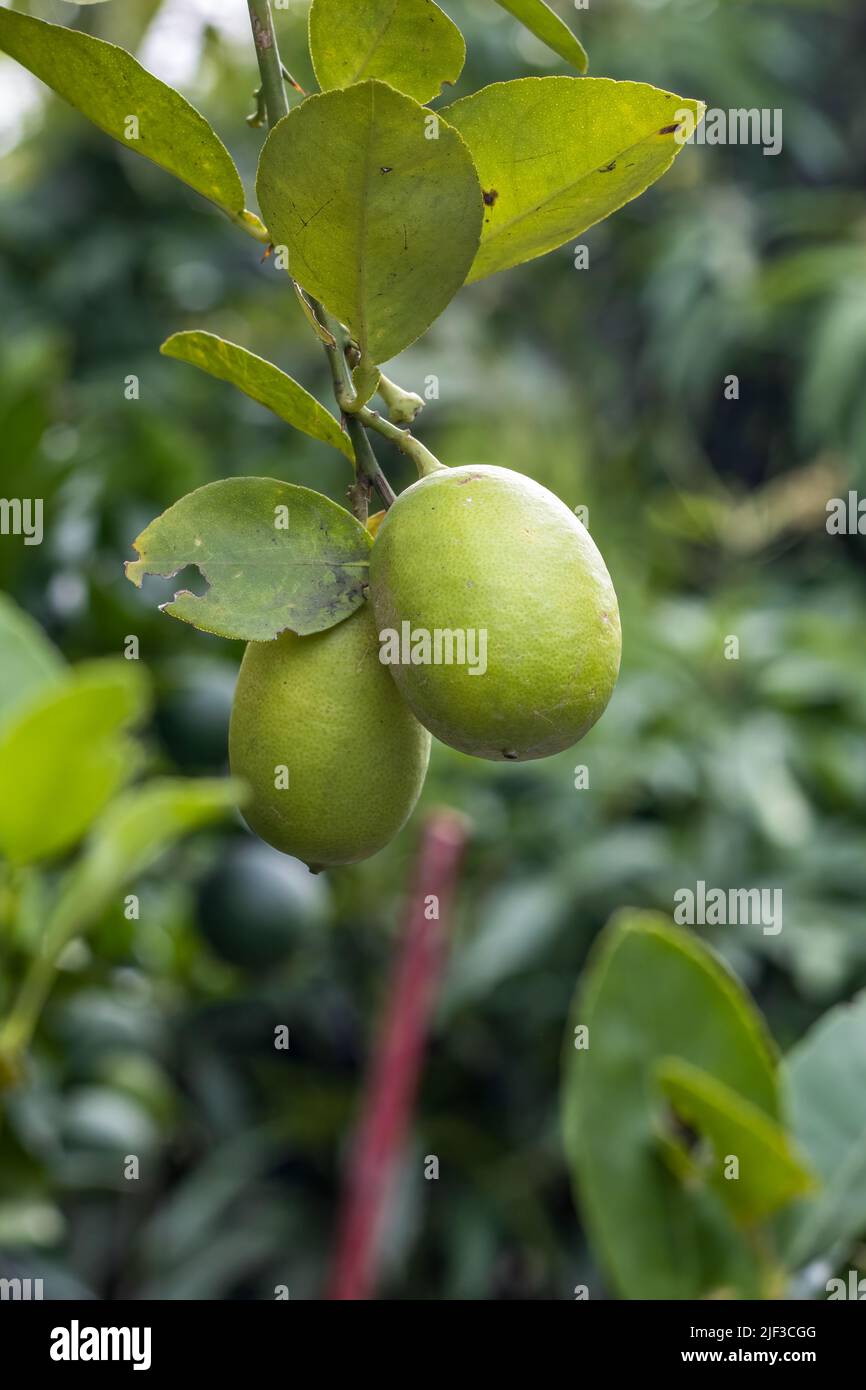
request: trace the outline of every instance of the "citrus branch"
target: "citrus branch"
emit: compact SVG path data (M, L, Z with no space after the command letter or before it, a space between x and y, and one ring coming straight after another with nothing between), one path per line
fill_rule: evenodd
M270 0L248 0L248 5L261 80L261 92L264 100L269 128L273 128L282 117L288 114L289 107L284 84L283 70L279 55L270 4Z

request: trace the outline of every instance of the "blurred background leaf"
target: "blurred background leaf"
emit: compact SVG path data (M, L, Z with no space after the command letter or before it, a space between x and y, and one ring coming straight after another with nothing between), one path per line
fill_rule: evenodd
M830 1255L862 1232L866 1170L866 1106L864 1102L866 1063L866 994L861 994L849 1005L838 1007L821 1019L788 1055L785 1069L793 1129L822 1179L822 1189L786 1221L788 1256L798 1268L811 1258Z

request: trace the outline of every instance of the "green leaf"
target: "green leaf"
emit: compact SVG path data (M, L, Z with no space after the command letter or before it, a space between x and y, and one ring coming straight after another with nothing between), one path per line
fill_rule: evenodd
M786 1130L741 1096L705 1071L677 1058L664 1058L656 1064L655 1073L659 1085L679 1117L708 1140L712 1149L712 1161L703 1173L739 1222L750 1223L763 1219L815 1186L813 1176L796 1154ZM732 1155L738 1160L738 1177L725 1177L725 1166Z
M244 799L243 783L226 779L161 779L130 790L112 802L90 834L80 859L66 877L55 912L53 925L57 930L83 927L105 908L121 887L147 870L164 850L187 833L220 818Z
M64 680L51 684L3 729L0 735L0 851L15 863L29 863L64 851L74 845L117 790L136 771L141 759L137 747L124 732L142 717L147 707L147 681L138 663L115 659L86 663L74 669Z
M866 1232L866 991L851 1002L829 1011L789 1053L782 1067L794 1135L824 1184L814 1198L797 1206L787 1226L784 1254L794 1269L817 1257L829 1254L836 1244L855 1240Z
M6 719L17 708L45 687L61 679L66 668L62 657L37 624L5 594L0 593L0 718Z
M703 116L703 105L645 84L550 75L496 83L444 109L444 113L468 144L484 191L485 210L481 244L468 278L472 281L542 255L606 217L645 190L666 171L681 148L674 127L680 122L688 129L687 111L695 124Z
M207 121L178 92L145 70L126 50L86 34L3 8L0 12L0 49L16 59L107 134L167 170L225 211L235 221L252 231L259 221L244 208L244 193L239 174L229 153Z
M581 73L587 72L588 56L581 43L562 19L541 0L496 0L500 6L515 17L536 37Z
M309 324L319 339L328 348L336 347L336 339L331 331L322 324L317 317L308 298L296 281L292 278L291 282L295 292L297 300Z
M198 367L217 379L228 382L302 432L330 445L352 460L354 456L351 442L332 415L306 390L276 366L240 346L205 331L189 331L173 334L161 347L162 354Z
M750 1106L749 1114L778 1124L779 1106L774 1061L761 1019L736 979L697 939L657 915L630 912L615 918L595 947L578 992L572 1024L588 1026L588 1048L576 1050L572 1032L566 1040L563 1116L566 1147L580 1205L594 1246L617 1287L626 1298L689 1299L728 1289L742 1296L757 1296L759 1275L748 1241L710 1185L694 1186L672 1170L666 1106L654 1073L661 1059L676 1058L700 1069Z
M290 274L350 329L365 358L379 365L414 341L443 310L464 281L478 246L482 212L481 193L471 158L461 138L440 117L382 82L372 81L308 98L277 124L265 143L259 165L256 191L274 242L288 247Z
M460 30L433 0L369 0L360 6L357 0L313 0L309 17L310 50L315 74L322 91L344 87L376 77L423 103L439 95L444 84L456 83L465 62L465 44Z
M364 600L368 582L369 533L348 511L317 492L272 479L251 477L213 482L187 495L151 523L133 543L140 559L126 563L126 576L139 588L146 573L171 578L188 565L195 565L210 586L203 597L181 590L164 611L206 632L243 640L271 640L287 628L301 635L326 630L351 614Z

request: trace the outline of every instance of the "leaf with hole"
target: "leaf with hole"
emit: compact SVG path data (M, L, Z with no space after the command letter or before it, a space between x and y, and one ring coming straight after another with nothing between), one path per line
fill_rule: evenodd
M465 62L465 44L460 30L433 0L313 0L309 17L310 52L316 77L322 90L341 88L372 78L380 79L419 101L426 102L440 94L444 85L456 83Z
M581 73L585 73L588 66L588 57L581 43L561 18L542 0L495 0L499 5L520 21L523 26L543 43Z
M159 349L164 355L193 365L222 381L228 382L302 432L337 449L352 461L354 456L351 443L334 418L312 395L275 365L240 346L205 331L188 331L173 334Z
M437 318L464 281L478 246L482 212L481 190L465 142L440 117L381 81L370 81L308 98L281 120L266 139L256 180L259 200L274 242L287 246L291 276L349 328L365 359L379 365L409 345Z
M656 1081L680 1120L699 1133L709 1146L712 1154L707 1164L696 1169L697 1175L705 1177L738 1221L748 1225L765 1218L816 1186L813 1176L796 1152L785 1129L717 1078L679 1058L662 1058L655 1067ZM736 1159L736 1170L726 1171L731 1159Z
M76 843L113 795L139 769L140 752L126 732L144 716L148 702L148 685L141 667L135 662L112 659L81 664L62 680L50 683L3 727L0 737L0 851L16 864L29 863L62 853Z
M674 1300L704 1297L727 1289L742 1297L758 1297L760 1276L751 1244L710 1182L693 1183L694 1164L670 1161L681 1151L668 1104L657 1081L656 1068L665 1058L687 1063L724 1088L723 1095L746 1103L752 1125L781 1123L775 1059L761 1019L741 985L713 954L694 937L655 914L627 912L614 919L597 942L578 990L566 1051L562 1110L566 1147L580 1209L599 1258L623 1297ZM588 1047L575 1049L575 1026L588 1028Z
M692 128L703 115L703 105L645 84L604 79L549 76L496 83L443 109L443 114L467 141L481 181L485 206L481 244L468 278L472 281L539 256L558 247L635 198L668 169L681 148L676 132Z
M126 563L126 576L139 588L146 574L171 578L188 566L195 566L210 586L203 596L182 590L164 608L168 614L207 632L235 639L268 641L287 628L301 635L325 630L348 616L364 601L368 580L369 533L349 512L318 492L271 478L232 478L211 483L183 497L149 525L133 543L140 559Z
M149 159L220 207L232 220L257 234L265 235L257 218L246 210L241 180L230 154L204 117L178 92L148 72L125 50L90 35L3 8L0 12L0 49L14 58L101 129L125 147Z

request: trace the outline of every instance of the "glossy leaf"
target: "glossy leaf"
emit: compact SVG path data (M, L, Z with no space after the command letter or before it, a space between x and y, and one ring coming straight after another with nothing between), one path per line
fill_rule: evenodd
M337 449L351 460L354 456L351 443L334 418L312 395L275 365L240 346L207 332L190 331L173 334L161 347L162 354L195 366L220 380L228 382L302 432Z
M818 1021L785 1059L783 1073L794 1135L821 1178L823 1187L812 1199L799 1205L787 1226L784 1254L793 1268L829 1253L838 1242L851 1242L866 1233L866 991L849 1004L835 1008Z
M73 846L113 795L137 769L140 760L136 745L126 736L126 730L143 716L147 702L147 683L138 663L115 659L82 664L60 682L49 686L3 728L0 738L0 852L16 863L28 863L55 855Z
M224 210L232 219L251 230L259 221L245 210L243 186L230 154L204 117L182 95L147 71L125 50L90 35L3 8L0 12L0 49L21 63L91 121L125 147L155 162Z
M269 135L260 160L257 183L259 200L274 242L288 246L290 274L350 329L365 358L377 364L391 358L417 338L443 310L464 280L477 250L481 226L481 193L470 155L461 139L441 118L382 82L370 81L307 99L286 116Z
M423 103L437 96L445 84L454 84L461 73L465 59L465 43L459 29L433 0L313 0L309 17L310 50L316 77L322 90L341 88L376 77Z
M516 18L538 39L581 73L586 72L588 65L587 53L580 42L563 20L542 0L497 0L498 4Z
M463 135L474 159L484 194L485 210L481 244L470 273L470 281L530 260L558 247L636 197L666 171L681 148L676 137L677 123L688 123L681 113L688 111L697 122L704 106L645 84L604 79L549 76L496 83L444 109L445 118Z
M0 719L6 720L10 714L38 692L61 679L66 668L62 657L37 624L5 594L0 593Z
M814 1178L796 1153L785 1129L740 1095L703 1070L677 1058L663 1058L656 1066L656 1080L679 1118L707 1140L713 1154L702 1172L737 1219L747 1224L763 1219L815 1186ZM735 1157L738 1165L736 1177L725 1174L730 1157Z
M111 803L90 834L81 856L65 880L55 913L55 927L80 928L100 912L123 886L148 869L163 851L188 832L221 818L244 799L244 784L228 779L161 779L130 790Z
M696 1186L672 1170L669 1111L655 1076L661 1059L675 1058L699 1068L774 1125L780 1120L774 1060L759 1016L738 982L698 940L655 914L625 913L613 921L597 943L579 990L571 1026L587 1025L589 1048L577 1050L568 1036L563 1101L566 1145L581 1212L598 1255L616 1286L626 1298L696 1299L727 1288L747 1297L756 1295L759 1277L751 1247L711 1185Z
M139 588L146 573L170 578L189 565L195 565L210 586L203 597L181 590L164 611L202 630L230 638L270 641L286 628L302 635L327 629L351 614L364 600L368 579L369 532L346 510L317 492L268 478L234 478L208 484L181 499L150 524L133 543L140 559L126 563L126 576Z

